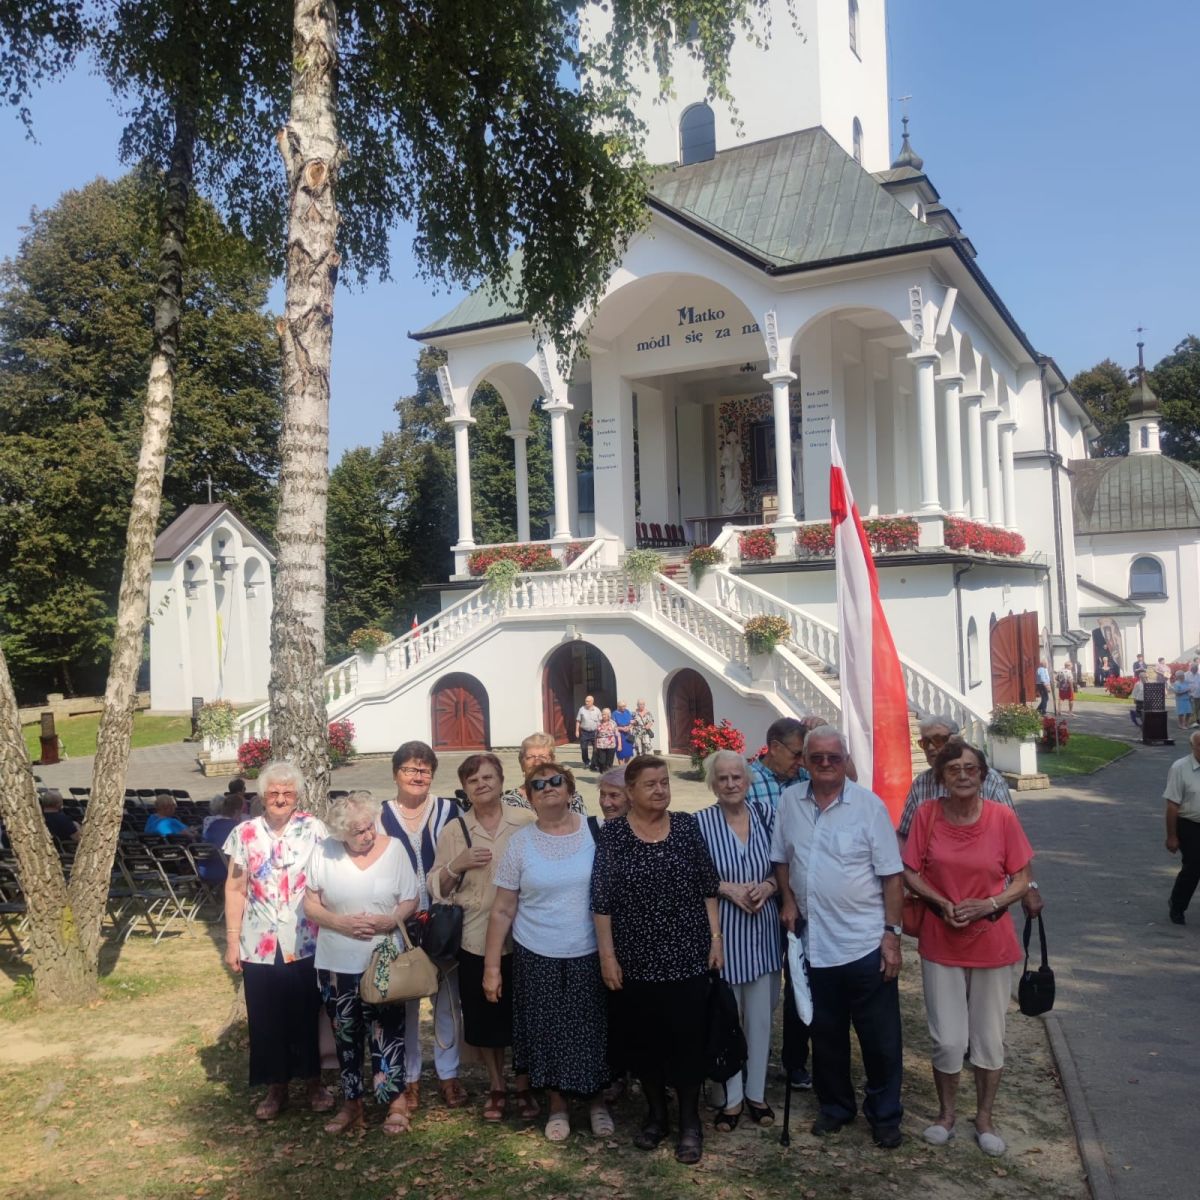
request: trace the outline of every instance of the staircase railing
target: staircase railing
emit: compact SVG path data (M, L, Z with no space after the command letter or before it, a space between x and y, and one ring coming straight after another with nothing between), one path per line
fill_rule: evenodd
M665 575L658 574L650 587L656 617L676 627L716 653L719 657L744 669L749 676L750 670L749 654L744 635L739 624L717 608L703 600Z

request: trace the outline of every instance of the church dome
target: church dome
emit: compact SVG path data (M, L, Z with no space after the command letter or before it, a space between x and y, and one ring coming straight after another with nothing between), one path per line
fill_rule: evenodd
M1200 470L1157 453L1072 461L1074 522L1076 535L1200 528Z

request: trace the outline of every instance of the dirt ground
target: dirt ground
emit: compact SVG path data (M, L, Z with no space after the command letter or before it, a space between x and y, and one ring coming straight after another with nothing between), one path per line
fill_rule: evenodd
M943 1149L927 1147L918 1134L936 1113L915 949L908 943L902 987L906 1035L905 1144L892 1154L874 1148L863 1121L821 1142L807 1132L816 1107L810 1092L794 1095L791 1147L779 1146L779 1130L742 1125L730 1136L708 1130L704 1159L696 1169L680 1167L666 1146L647 1156L629 1147L629 1136L641 1120L636 1096L617 1107L617 1135L606 1144L578 1131L562 1147L548 1144L539 1129L510 1119L499 1127L484 1127L476 1115L485 1086L477 1067L463 1073L476 1104L454 1114L435 1101L423 1107L409 1136L389 1140L376 1129L336 1142L321 1131L320 1119L296 1107L271 1127L255 1122L245 1079L245 1034L235 982L219 963L220 929L199 928L157 944L137 937L108 960L103 999L82 1013L35 1013L19 984L18 965L0 959L7 977L0 1007L0 1195L55 1200L60 1197L221 1197L229 1200L345 1194L366 1197L440 1200L444 1197L579 1196L740 1198L844 1196L873 1200L902 1194L944 1200L975 1196L1083 1198L1088 1194L1059 1083L1040 1022L1012 1013L1009 1022L1009 1071L1002 1085L996 1116L1011 1150L1002 1160L986 1159L970 1138L971 1095L960 1108L960 1137ZM782 1117L782 1088L773 1066L768 1100Z

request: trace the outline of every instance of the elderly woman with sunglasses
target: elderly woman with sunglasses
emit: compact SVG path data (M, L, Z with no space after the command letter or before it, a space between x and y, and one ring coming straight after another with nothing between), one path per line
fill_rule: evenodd
M306 1081L310 1106L317 1113L333 1108L333 1096L321 1085L317 1022L321 1006L314 963L318 928L302 911L310 860L327 833L323 822L299 808L306 787L299 771L288 762L273 762L260 773L259 782L263 814L235 827L222 847L229 869L225 885L226 965L243 975L249 1034L249 1085L267 1085L267 1093L254 1113L259 1120L273 1121L287 1105L289 1081L295 1078Z
M955 1136L956 1100L963 1061L969 1046L977 1097L976 1140L986 1155L999 1156L1007 1149L993 1124L993 1108L1003 1068L1006 1013L1012 988L1013 966L1023 956L1008 907L1026 895L1033 852L1012 809L983 798L980 785L989 767L982 752L963 742L950 740L937 756L933 767L942 795L919 808L903 852L906 886L926 903L918 937L928 1022L933 1048L933 1073L939 1099L939 1116L922 1134L928 1143L941 1146Z
M369 1038L374 1099L388 1107L382 1131L395 1135L410 1128L405 1089L405 1004L374 1006L361 1000L358 984L376 946L395 931L416 909L418 892L416 876L398 841L376 830L382 806L369 791L359 790L333 801L328 817L329 835L311 858L304 905L305 915L320 927L315 958L318 986L333 1029L342 1085L342 1108L325 1127L327 1133L337 1134L364 1127L363 1049Z
M504 988L501 965L503 947L511 931L513 943L513 1058L528 1070L532 1086L547 1089L550 1111L544 1134L551 1141L563 1141L570 1135L569 1096L587 1099L592 1133L604 1137L613 1133L613 1122L601 1093L608 1080L606 994L601 975L589 900L597 831L594 823L569 809L575 779L567 768L545 763L533 768L525 780L537 820L513 834L495 877L496 896L488 926L484 970L484 991L490 1000L500 1003Z

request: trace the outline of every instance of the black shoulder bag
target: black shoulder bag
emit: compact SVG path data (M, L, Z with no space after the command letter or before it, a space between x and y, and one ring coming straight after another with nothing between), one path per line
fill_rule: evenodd
M1046 937L1042 917L1039 913L1037 919L1041 949L1041 966L1033 971L1029 967L1029 947L1032 929L1033 918L1027 915L1023 937L1025 956L1024 968L1018 985L1018 1000L1021 1013L1028 1016L1038 1016L1050 1011L1053 1007L1055 996L1055 976L1048 964Z
M460 905L452 903L432 903L428 909L427 918L423 925L421 947L438 966L444 969L456 962L461 945L464 913ZM467 849L472 848L472 840L462 815L456 818L461 826Z

